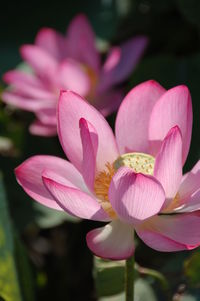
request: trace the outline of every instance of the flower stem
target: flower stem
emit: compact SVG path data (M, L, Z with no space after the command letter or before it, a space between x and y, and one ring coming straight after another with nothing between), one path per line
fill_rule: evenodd
M125 273L125 294L126 298L124 299L127 301L133 301L134 299L134 254L133 256L129 258L126 260Z

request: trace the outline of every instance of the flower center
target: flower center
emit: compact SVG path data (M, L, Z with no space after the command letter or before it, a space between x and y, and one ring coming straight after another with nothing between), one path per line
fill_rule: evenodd
M121 167L124 166L130 167L131 168L137 173L141 173L149 175L153 175L155 160L155 158L150 155L143 153L128 153L119 157L114 163L114 169L117 170Z
M106 166L105 170L101 171L97 176L95 180L94 189L95 192L103 209L106 211L111 218L116 218L117 216L110 203L108 195L109 188L111 180L115 173L120 167L125 166L129 167L135 171L133 172L146 174L153 175L154 165L155 161L154 157L151 156L147 154L141 153L128 153L121 156L116 160L115 160L113 164L107 163Z

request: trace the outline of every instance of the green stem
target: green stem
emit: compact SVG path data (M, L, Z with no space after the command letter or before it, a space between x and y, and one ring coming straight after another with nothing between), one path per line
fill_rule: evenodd
M164 291L165 290L169 290L169 284L166 278L159 272L155 270L148 268L142 267L137 264L136 266L135 264L135 269L141 274L151 276L158 280L160 283Z
M128 301L134 301L134 254L133 256L126 260L125 275L125 296L126 296L125 300Z
M154 277L156 279L159 281L162 287L162 288L166 295L168 299L166 300L171 300L170 297L170 289L168 281L165 276L161 273L155 270L139 266L138 264L135 264L135 270L139 272L140 274Z

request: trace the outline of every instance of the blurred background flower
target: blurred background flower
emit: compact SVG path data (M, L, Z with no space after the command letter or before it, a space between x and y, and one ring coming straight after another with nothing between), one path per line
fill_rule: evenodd
M82 14L75 17L71 22L65 36L54 30L49 28L44 28L39 31L35 40L35 44L23 45L20 49L21 56L28 65L23 65L24 70L15 70L5 73L3 77L5 82L10 85L8 90L2 93L2 98L6 103L22 109L34 112L37 118L30 127L30 132L37 135L50 136L57 134L56 121L56 107L60 91L68 89L74 91L83 96L87 96L87 100L100 110L104 115L108 115L117 109L122 99L122 89L114 87L125 80L134 70L143 54L148 42L147 37L141 36L127 40L122 46L111 47L103 65L101 62L101 55L96 46L95 35L85 15ZM29 73L26 71L30 69Z

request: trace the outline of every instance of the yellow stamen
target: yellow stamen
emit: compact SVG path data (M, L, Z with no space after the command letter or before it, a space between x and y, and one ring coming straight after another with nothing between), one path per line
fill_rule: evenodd
M100 203L102 207L108 214L111 218L115 218L116 216L116 214L113 209L109 201L108 194L108 192L111 180L115 172L113 165L112 165L109 163L107 163L106 166L106 170L100 172L96 178L95 180L94 189L96 194L100 201Z

